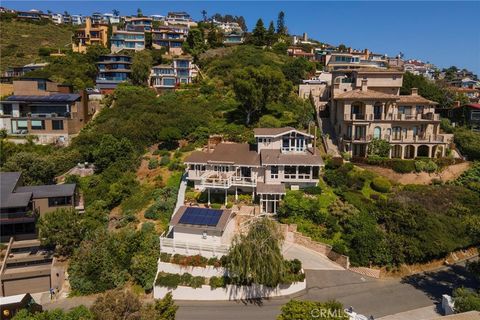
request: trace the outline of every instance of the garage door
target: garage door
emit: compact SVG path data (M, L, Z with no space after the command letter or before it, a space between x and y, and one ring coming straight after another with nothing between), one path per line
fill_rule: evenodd
M25 293L33 293L49 291L50 287L50 276L43 276L39 277L35 277L11 280L4 280L3 283L4 292L5 296L7 296Z

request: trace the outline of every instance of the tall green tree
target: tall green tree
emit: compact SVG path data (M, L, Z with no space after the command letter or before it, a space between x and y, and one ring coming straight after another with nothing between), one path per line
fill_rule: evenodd
M252 225L246 235L238 235L234 240L227 257L227 269L234 282L238 284L245 284L254 283L274 287L281 283L286 272L286 268L280 248L283 240L282 235L273 221L267 218L263 218Z
M245 122L248 126L255 117L259 116L269 102L279 101L290 95L291 85L285 78L281 72L268 66L264 65L258 68L248 67L236 72L234 77L233 88L238 101L240 102L239 109L245 116Z
M269 25L269 27L266 33L265 40L266 38L266 44L267 46L271 46L275 43L276 39L275 29L273 21L271 21Z
M254 45L261 46L265 45L266 35L266 30L262 19L258 19L254 29L253 28L252 35L252 42Z
M153 61L151 54L148 50L141 50L143 51L136 52L133 58L132 62L131 71L132 69L131 75L132 83L136 85L140 85L144 86L148 85L148 80L150 73L152 67Z
M277 33L280 35L286 35L287 33L287 31L285 23L285 13L282 11L280 11L278 15L277 22Z
M199 60L198 59L198 56L207 49L203 33L203 29L198 28L194 28L190 30L186 40L183 45L183 50L185 51L193 56L195 61Z

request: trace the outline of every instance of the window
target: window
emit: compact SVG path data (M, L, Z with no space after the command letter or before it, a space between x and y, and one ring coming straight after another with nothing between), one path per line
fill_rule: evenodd
M374 133L373 137L376 139L380 139L381 137L381 128L379 127L375 127L374 129Z
M271 166L271 179L278 179L278 166Z
M53 198L48 198L48 205L49 207L62 206L71 205L72 203L72 197L51 197Z
M64 128L63 120L52 120L52 129L55 130L63 130Z
M43 120L32 120L31 123L31 128L34 130L44 130L45 128L45 121Z
M40 90L45 91L46 89L46 81L38 81L37 84L37 89Z
M295 179L296 177L296 169L298 169L294 166L285 166L284 173L284 174L285 179Z
M311 167L307 166L299 166L298 169L298 179L310 179Z
M29 128L28 127L27 120L18 120L17 123L17 129L21 130L25 130Z

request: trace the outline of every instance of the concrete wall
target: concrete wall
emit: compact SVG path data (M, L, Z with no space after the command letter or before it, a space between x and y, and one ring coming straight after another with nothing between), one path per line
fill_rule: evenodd
M195 276L200 276L209 278L215 276L219 277L228 274L224 267L217 268L212 267L214 266L199 267L195 267L189 266L186 267L171 263L161 262L159 259L158 264L157 273L162 272L177 274L189 273Z
M154 286L154 299L162 299L168 292L171 292L174 300L199 300L203 301L214 300L236 300L245 299L266 298L290 295L306 289L306 279L302 282L299 282L288 285L280 285L274 288L267 287L261 285L243 286L227 285L226 288L221 288L213 289L208 285L204 285L200 288L195 289L190 287L179 286L175 289L171 289L164 287Z

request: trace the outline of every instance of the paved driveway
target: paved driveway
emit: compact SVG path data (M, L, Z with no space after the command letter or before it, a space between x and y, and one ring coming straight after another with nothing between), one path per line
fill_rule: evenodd
M286 259L292 259L296 258L300 260L302 264L303 269L314 270L343 270L343 268L330 260L325 256L321 254L309 249L299 245L295 244L286 243L284 249L283 253Z

